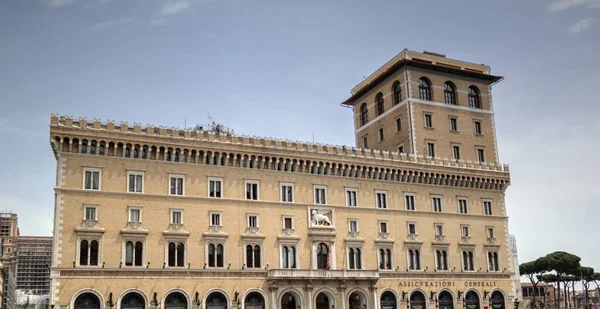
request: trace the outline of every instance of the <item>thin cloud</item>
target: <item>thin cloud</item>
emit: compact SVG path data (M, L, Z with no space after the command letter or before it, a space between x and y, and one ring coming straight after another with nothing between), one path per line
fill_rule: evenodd
M559 0L549 4L548 9L552 12L554 12L568 9L583 6L589 8L600 8L600 0Z
M130 16L124 18L118 19L102 22L97 23L91 28L95 31L103 31L118 28L131 23L135 20L135 16Z
M75 3L74 2L74 0L49 0L48 3L49 6L52 7L59 7L71 4Z
M569 29L570 32L576 34L580 33L588 29L594 25L597 21L597 19L593 18L587 18L579 21L570 26Z
M180 2L171 3L166 5L162 7L161 14L163 16L175 15L189 8L190 4L189 1L178 1Z

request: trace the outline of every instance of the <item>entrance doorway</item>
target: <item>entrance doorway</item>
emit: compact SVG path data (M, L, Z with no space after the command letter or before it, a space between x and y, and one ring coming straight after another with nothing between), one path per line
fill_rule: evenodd
M359 292L354 292L350 294L348 301L348 303L349 309L365 309L366 307L366 298L363 293Z
M492 293L490 302L491 306L491 309L505 309L505 299L503 294L499 291L496 291Z
M121 308L124 309L144 309L145 307L145 301L143 297L140 294L132 292L133 293L129 293L122 298L121 303Z
M333 304L334 306L333 298L332 300L327 293L322 292L317 295L316 300L316 309L333 309Z
M439 307L439 309L454 309L454 301L452 295L447 291L442 291L439 295L438 303Z
M244 308L247 309L265 309L265 300L263 296L259 293L257 292L252 292L247 295L244 302Z
M389 291L385 291L381 296L380 301L380 305L381 309L396 309L397 307L397 301L394 293L393 293Z
M465 297L465 309L479 309L480 307L480 303L478 294L473 291L468 291Z
M425 297L423 293L419 291L416 291L411 294L410 299L410 308L413 309L426 309L426 301Z
M298 297L293 293L289 292L287 292L282 296L281 301L281 309L296 309L300 306L300 302Z
M187 309L188 307L187 303L187 299L182 293L178 292L172 292L166 297L165 302L165 309Z

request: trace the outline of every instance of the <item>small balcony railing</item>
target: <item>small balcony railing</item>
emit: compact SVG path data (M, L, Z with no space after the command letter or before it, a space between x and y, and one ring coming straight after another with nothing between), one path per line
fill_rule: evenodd
M304 269L306 270L298 269L274 269L268 271L268 279L289 279L293 278L298 279L353 279L379 279L379 270L338 270Z

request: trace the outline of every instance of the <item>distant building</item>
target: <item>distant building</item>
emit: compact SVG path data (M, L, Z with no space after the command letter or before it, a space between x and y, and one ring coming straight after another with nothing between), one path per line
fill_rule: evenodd
M535 289L533 287L531 283L527 282L523 282L521 285L521 293L524 304L530 304L533 300L534 294L536 298L536 308L545 309L552 309L556 308L555 303L554 286L549 284L543 283L539 283ZM564 292L561 288L561 295L560 300L564 300ZM556 295L557 299L560 295Z
M50 275L49 266L51 265L52 251L52 237L30 236L19 236L17 242L18 251L17 255L16 288L27 294L32 294L37 295L49 293L50 279Z
M3 284L2 305L2 309L15 309L15 284L14 275L10 267L3 267Z
M4 266L11 268L13 276L15 272L17 246L16 242L19 235L18 222L18 218L17 214L11 213L0 213L0 235L2 247L2 253L1 260Z

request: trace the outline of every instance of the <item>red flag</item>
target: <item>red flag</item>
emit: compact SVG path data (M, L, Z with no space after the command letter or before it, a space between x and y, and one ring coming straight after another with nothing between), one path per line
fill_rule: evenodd
M328 271L331 267L331 251L328 247L327 249L328 249L327 253L327 257L326 268Z

